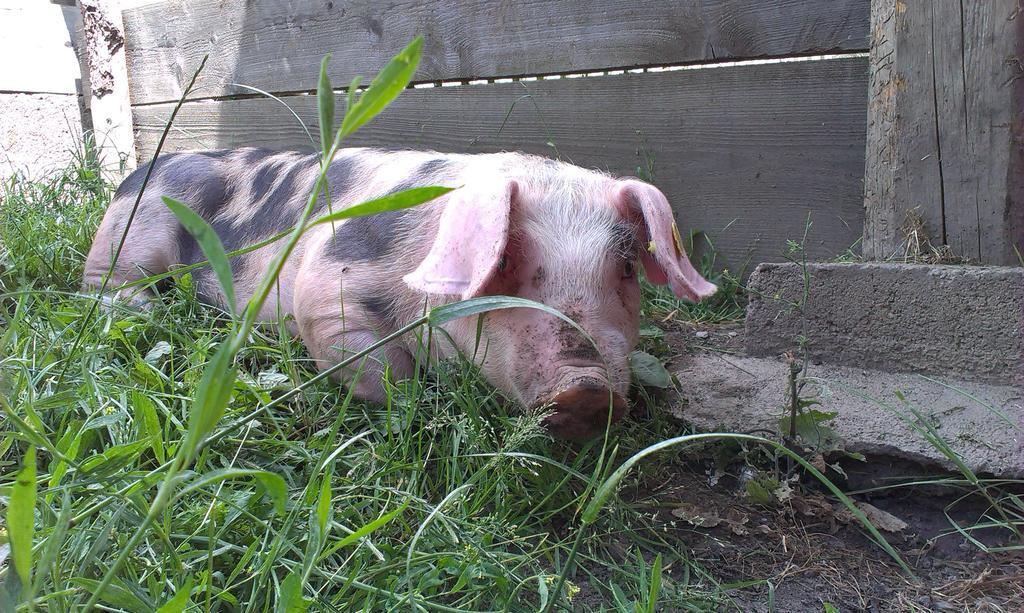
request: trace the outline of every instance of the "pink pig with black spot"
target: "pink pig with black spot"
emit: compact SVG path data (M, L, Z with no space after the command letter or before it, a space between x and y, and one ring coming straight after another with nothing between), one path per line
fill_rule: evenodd
M409 188L430 185L459 186L451 194L415 208L318 226L306 233L282 270L278 288L260 315L269 321L284 313L321 369L328 368L419 317L427 307L480 296L509 295L537 301L564 313L588 332L596 347L563 320L537 309L517 308L488 312L479 330L476 316L445 324L450 343L435 336L436 357L472 356L491 383L524 407L551 407L546 426L558 438L585 439L603 432L609 416L615 421L625 413L629 379L628 356L638 341L640 298L637 264L652 283L669 285L677 297L696 302L714 293L716 288L697 273L680 245L669 203L659 189L635 179L619 179L551 159L515 153L468 155L349 148L338 153L328 171L328 193L334 210ZM159 157L109 284L113 286L204 259L195 242L160 201L164 194L187 203L213 226L228 250L239 249L295 225L320 169L317 154L280 153L251 149L173 154ZM373 352L359 364L339 371L338 377L365 400L384 400L382 376L386 364L395 380L413 375L417 338L412 334ZM140 187L145 166L126 179L116 193L87 258L84 288L99 288ZM279 243L231 259L238 305L249 300ZM226 308L226 300L208 268L193 273L197 291L205 301Z

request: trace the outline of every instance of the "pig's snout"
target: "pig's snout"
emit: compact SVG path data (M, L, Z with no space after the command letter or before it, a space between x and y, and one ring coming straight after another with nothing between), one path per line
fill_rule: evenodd
M596 380L588 379L574 384L570 387L558 393L545 403L555 412L544 420L544 424L552 435L558 438L577 440L588 439L603 433L609 418L609 407L611 423L616 422L624 415L627 405L626 400L611 390L607 384Z

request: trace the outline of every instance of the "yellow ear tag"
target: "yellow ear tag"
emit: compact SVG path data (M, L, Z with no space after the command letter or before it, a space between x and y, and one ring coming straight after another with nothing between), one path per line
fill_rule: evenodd
M650 241L647 247L647 251L652 254L655 253L656 248L655 245L654 240Z
M674 240L675 248L676 246L677 256L681 257L685 252L682 242L681 236L677 226L674 221L672 224L672 233Z

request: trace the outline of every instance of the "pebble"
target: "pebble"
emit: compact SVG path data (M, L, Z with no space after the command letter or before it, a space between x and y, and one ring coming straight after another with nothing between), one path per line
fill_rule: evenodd
M695 334L696 338L701 339L707 339L709 336L709 332L705 331L697 331Z

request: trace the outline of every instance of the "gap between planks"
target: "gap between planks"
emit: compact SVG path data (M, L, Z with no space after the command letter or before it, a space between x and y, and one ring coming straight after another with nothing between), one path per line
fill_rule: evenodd
M730 68L769 64L823 61L830 61L854 58L868 58L869 53L865 51L842 53L806 55L793 55L729 61L707 61L612 68L581 72L562 72L491 77L479 79L416 81L411 82L406 89L429 89L443 87L455 87L580 78L597 78L627 74L639 74L694 70L726 69ZM214 96L199 96L186 98L185 102L204 102L242 100L268 97L265 93L251 93ZM283 98L316 95L316 90L285 90L268 93L277 98ZM163 105L175 100L165 100L133 104L132 108ZM338 95L347 94L349 88L333 88L334 93ZM369 86L359 86L355 91L362 92ZM232 83L230 85L249 88L246 84Z

